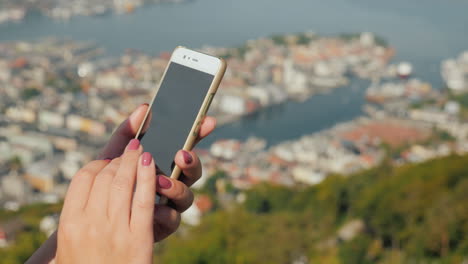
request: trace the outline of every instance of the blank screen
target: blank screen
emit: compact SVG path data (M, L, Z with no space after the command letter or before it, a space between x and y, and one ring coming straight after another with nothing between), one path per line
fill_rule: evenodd
M185 142L189 134L201 106L213 80L214 76L182 65L171 61L166 74L152 105L152 119L150 125L141 142L145 150L152 154L158 167L167 175L171 174L174 157L178 150L182 149Z

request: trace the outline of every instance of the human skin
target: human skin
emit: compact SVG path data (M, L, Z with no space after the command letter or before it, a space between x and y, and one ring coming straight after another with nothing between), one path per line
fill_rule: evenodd
M154 217L154 230L159 230L154 235L154 243L162 240L174 232L178 227L180 223L180 214L192 204L193 200L193 194L189 189L185 189L184 185L188 187L195 183L201 176L202 169L200 161L196 154L192 152L179 151L175 157L175 162L182 170L183 174L178 181L168 179L173 183L169 189L161 190L161 194L165 196L171 201L171 206L165 205L155 205L155 209L158 213ZM128 142L134 138L139 128L143 121L148 108L147 104L141 105L119 126L98 156L98 159L112 159L120 156L123 152ZM30 264L33 263L54 263L57 246L57 234L55 231L47 240L30 258L26 263ZM201 126L197 143L211 133L214 129L216 125L216 119L210 117L206 117ZM187 154L192 158L192 162L186 164Z
M113 263L117 264L138 263L152 263L154 238L153 234L154 230L153 220L154 215L158 213L154 206L156 191L170 188L172 183L166 177L161 175L156 177L156 167L151 154L147 152L142 154L143 150L137 139L131 140L122 156L114 159L92 161L86 165L74 176L67 193L62 211L58 232L58 243L56 259L56 263Z

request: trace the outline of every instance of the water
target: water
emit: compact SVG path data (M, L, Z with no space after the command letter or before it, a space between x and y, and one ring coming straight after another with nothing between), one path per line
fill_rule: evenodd
M234 46L242 44L247 40L272 34L311 31L328 35L353 32L372 31L385 38L397 50L396 61L410 61L415 67L415 76L431 82L435 87L443 86L439 71L441 60L455 56L468 48L468 34L465 34L468 23L468 1L458 0L427 0L423 1L407 0L380 1L374 0L219 0L196 0L189 3L178 5L169 4L145 7L130 15L109 15L101 17L77 17L68 22L57 22L36 14L30 15L23 23L0 25L0 41L19 40L33 40L49 36L67 37L78 40L93 40L106 49L110 55L118 55L128 48L141 50L151 54L157 54L163 51L172 50L175 46L180 45L196 48L206 44L220 46ZM364 102L363 93L368 83L354 80L350 85L356 85L358 89L340 88L327 95L317 96L303 103L290 102L280 106L268 109L256 115L220 128L205 144L222 137L244 138L249 135L266 137L271 144L329 127L338 122L351 119L361 114L361 107Z
M220 138L234 138L245 139L251 136L261 136L267 138L269 145L275 144L287 140L297 138L305 134L310 133L328 128L339 122L347 121L356 117L362 115L362 106L364 103L365 90L371 82L362 80L352 80L349 86L336 89L329 94L313 96L304 102L289 102L278 106L274 106L232 124L218 128L215 134L209 137L204 141L202 146L206 146Z

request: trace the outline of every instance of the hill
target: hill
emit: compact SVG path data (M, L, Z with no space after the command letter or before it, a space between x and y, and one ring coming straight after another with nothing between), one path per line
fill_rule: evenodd
M245 202L226 209L220 206L204 217L201 225L194 227L183 227L174 235L156 248L156 263L296 263L465 263L468 259L468 156L453 156L418 164L395 167L387 163L375 169L349 176L334 175L329 177L321 184L311 187L300 186L289 188L271 185L259 185L247 192ZM16 219L25 227L17 234L15 244L0 250L1 263L22 263L46 237L38 229L41 217L59 212L60 205L30 205L13 213L0 210L0 223L7 223Z
M246 202L230 210L218 210L205 217L201 225L178 233L159 248L162 263L461 263L468 260L468 156L452 156L420 164L395 167L385 164L378 168L347 177L337 175L330 177L320 185L311 187L290 189L271 185L262 185L248 191Z

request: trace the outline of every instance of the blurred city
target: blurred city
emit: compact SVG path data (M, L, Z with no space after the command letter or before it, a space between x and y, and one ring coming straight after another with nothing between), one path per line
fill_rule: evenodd
M82 35L85 21L108 23L143 23L135 17L152 14L205 11L203 19L194 16L192 21L223 20L222 16L209 13L208 7L226 8L218 12L240 12L249 6L249 1L232 2L207 0L108 0L38 1L0 0L0 258L2 263L23 263L57 227L61 205L70 181L79 168L95 158L114 130L140 104L149 102L169 60L173 47L192 44L195 49L227 59L228 70L208 114L218 119L218 129L195 149L203 163L203 176L193 187L196 202L182 215L182 224L177 233L155 247L156 260L168 263L468 263L468 53L468 39L459 29L468 25L467 2L435 3L430 8L395 0L396 6L366 2L352 6L344 0L326 3L254 3L255 7L266 5L271 18L246 14L247 22L268 24L268 30L255 26L249 36L239 33L230 18L208 33L204 32L203 23L198 24L202 36L227 31L226 42L219 37L194 39L195 33L168 38L159 46L140 46L139 39L127 40L128 47L121 49L102 37ZM318 7L314 12L324 12L330 20L339 15L339 10L329 10L344 3L350 14L349 26L337 23L324 27L323 23L300 24L308 19L307 12L297 12L297 25L281 26L280 16L296 16L291 10ZM178 26L171 27L171 21L156 20L151 37L157 40L176 35ZM34 38L24 36L34 20L43 27ZM449 21L438 24L441 19L431 20L438 7L446 18L453 14ZM140 31L142 43L148 38L149 27ZM369 21L353 18L367 13ZM398 32L391 27L406 26ZM415 6L422 9L410 11Z

